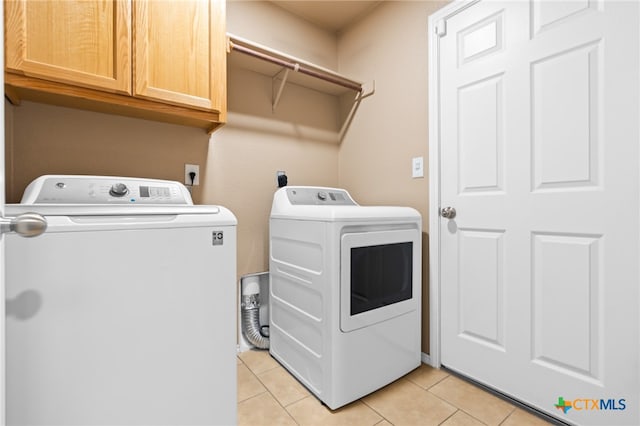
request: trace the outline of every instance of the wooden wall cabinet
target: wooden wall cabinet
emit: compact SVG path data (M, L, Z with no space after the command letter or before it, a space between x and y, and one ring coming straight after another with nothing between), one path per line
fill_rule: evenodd
M215 2L199 1L134 1L134 61L135 95L153 99L159 99L169 102L197 107L208 110L220 110L222 103L221 94L225 93L226 79L226 37L224 15L218 9Z
M131 6L128 0L120 0L112 2L94 1L7 1L5 5L6 57L5 67L8 71L71 84L94 88L103 89L117 93L131 94Z
M14 104L24 99L201 127L211 131L226 120L226 37L224 0L199 1L117 0L67 0L61 1L5 0L5 93Z

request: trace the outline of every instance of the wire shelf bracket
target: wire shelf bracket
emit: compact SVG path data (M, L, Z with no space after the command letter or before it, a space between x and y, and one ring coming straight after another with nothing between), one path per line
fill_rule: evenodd
M228 33L228 52L237 52L259 60L260 68L267 67L271 72L262 68L262 72L270 76L272 80L272 112L276 111L287 83L296 84L336 96L341 96L349 92L355 92L356 96L349 112L339 131L338 138L341 143L362 101L375 93L375 81L372 82L372 89L365 93L362 83L348 78L336 72L302 60L270 48L236 36Z

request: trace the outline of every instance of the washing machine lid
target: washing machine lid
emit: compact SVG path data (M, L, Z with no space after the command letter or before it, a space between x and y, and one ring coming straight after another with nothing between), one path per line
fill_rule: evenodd
M417 210L407 207L385 206L361 206L357 204L346 190L337 188L323 187L292 186L279 189L274 195L271 213L271 219L279 218L301 220L328 221L328 222L341 221L347 222L354 221L420 221L421 217Z

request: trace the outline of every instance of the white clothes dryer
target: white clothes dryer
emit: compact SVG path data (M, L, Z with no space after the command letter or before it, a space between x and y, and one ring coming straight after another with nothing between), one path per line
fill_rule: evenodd
M226 425L237 423L236 368L236 217L224 207L194 205L186 188L179 182L132 178L89 176L42 176L28 186L21 203L6 206L7 216L16 217L27 212L38 212L48 223L46 233L34 238L23 238L14 233L6 234L6 423L13 425Z
M388 384L418 367L421 361L421 216L416 210L408 207L359 206L344 189L313 187L284 187L275 192L270 220L270 354L332 410L341 407Z

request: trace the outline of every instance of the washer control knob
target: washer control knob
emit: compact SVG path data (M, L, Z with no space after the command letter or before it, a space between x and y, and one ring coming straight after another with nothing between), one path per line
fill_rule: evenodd
M325 201L327 198L327 196L326 192L321 191L317 193L317 198L322 201Z
M126 195L129 191L126 185L122 183L117 183L112 185L110 189L109 194L115 197L122 197Z

